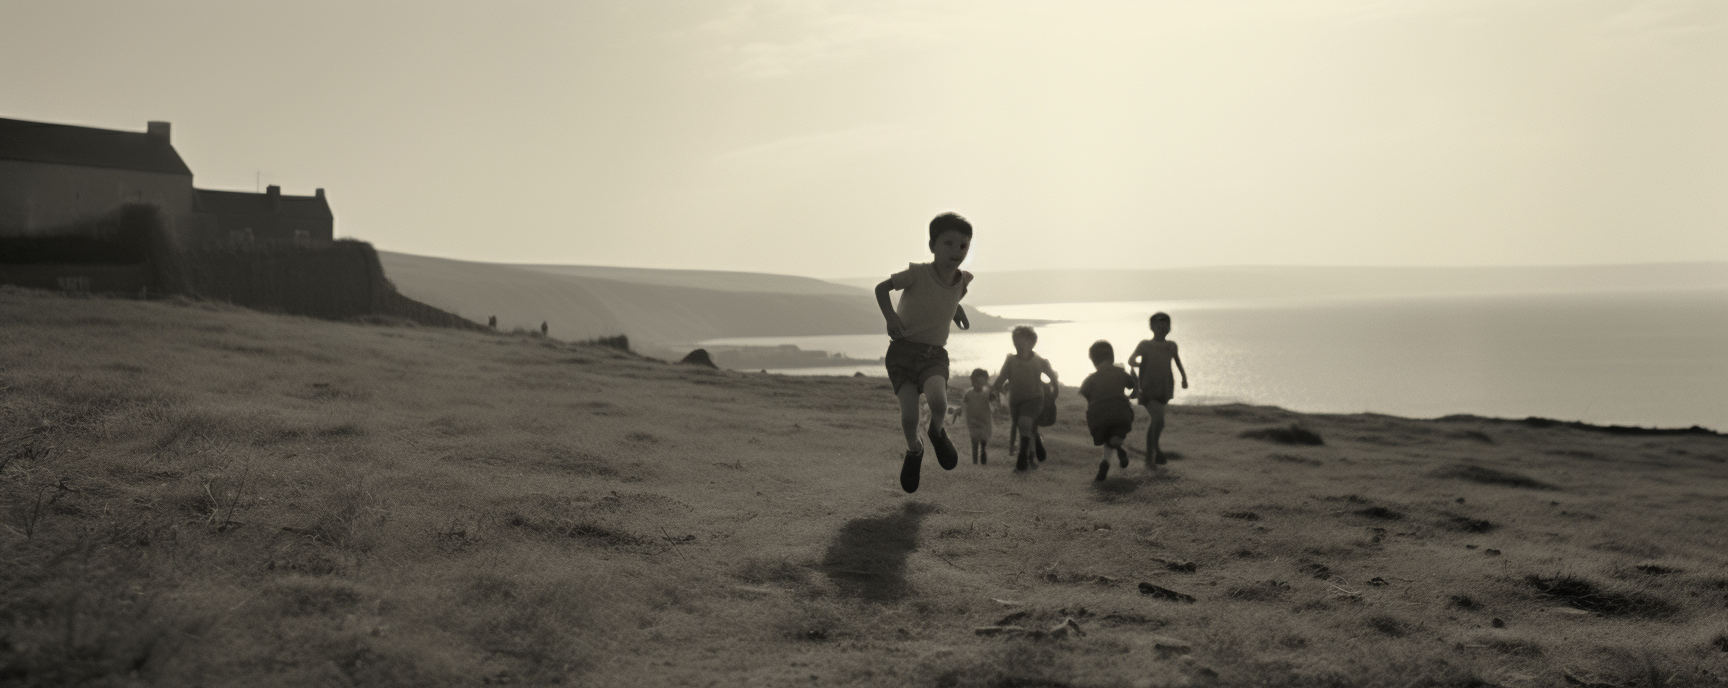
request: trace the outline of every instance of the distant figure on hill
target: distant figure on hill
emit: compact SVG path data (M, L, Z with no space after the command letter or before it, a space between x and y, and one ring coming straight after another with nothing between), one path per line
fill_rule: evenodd
M1174 377L1171 371L1172 362L1181 373L1183 390L1188 388L1186 373L1179 356L1176 342L1166 339L1171 327L1170 315L1158 311L1149 318L1149 326L1155 338L1141 341L1128 360L1129 366L1137 368L1140 386L1139 403L1147 408L1150 418L1147 434L1146 453L1148 467L1166 463L1159 441L1164 428L1166 407L1174 395Z
M540 327L540 329L542 336L546 336L549 330L547 321L543 321Z
M1086 418L1095 446L1104 446L1107 451L1113 451L1121 468L1127 468L1128 456L1123 444L1132 427L1134 416L1132 406L1124 392L1137 390L1139 385L1135 377L1114 363L1114 348L1108 341L1100 340L1089 347L1089 356L1095 367L1095 372L1085 378L1080 387L1079 394L1088 401ZM1111 458L1107 455L1100 465L1095 480L1102 481L1107 479Z
M495 330L497 326L497 320L495 315L490 315L488 321L488 328Z
M1016 352L1007 356L992 389L999 391L1006 386L1010 390L1009 403L1012 431L1017 431L1019 439L1015 471L1024 471L1034 465L1030 460L1033 453L1040 462L1046 460L1046 452L1037 430L1036 420L1043 414L1047 392L1042 377L1048 376L1051 386L1059 390L1058 377L1047 360L1033 352L1038 336L1031 326L1022 325L1013 329L1011 336ZM1054 403L1054 393L1051 393L1049 403Z
M907 446L900 475L901 485L907 494L917 491L924 450L918 435L920 393L924 396L930 411L930 426L926 434L943 470L953 470L959 458L942 425L947 406L946 393L949 360L945 347L951 322L966 330L970 323L959 303L968 290L973 274L959 269L968 254L974 230L968 221L957 214L947 212L930 220L928 248L933 255L932 263L910 263L905 271L895 273L875 287L875 294L891 340L883 361L900 407L903 431ZM903 291L897 305L890 303L890 291Z
M987 464L987 444L993 433L992 408L1000 396L997 392L986 387L989 382L989 374L985 369L977 368L970 375L971 389L963 396L962 405L970 438L972 463L983 465Z

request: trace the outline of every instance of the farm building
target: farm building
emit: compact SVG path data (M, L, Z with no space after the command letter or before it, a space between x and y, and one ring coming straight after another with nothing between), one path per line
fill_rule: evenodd
M333 239L333 217L322 188L311 196L286 196L274 185L264 193L194 189L192 172L172 146L169 122L149 122L143 133L0 118L0 238L99 237L114 224L110 221L124 206L140 204L156 207L169 237L184 246L228 243L327 242Z

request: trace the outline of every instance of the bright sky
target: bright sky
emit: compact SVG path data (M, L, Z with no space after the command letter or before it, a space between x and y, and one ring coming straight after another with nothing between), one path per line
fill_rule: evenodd
M1728 260L1728 3L1717 0L1436 0L1092 1L932 0L332 2L0 0L0 116L141 131L147 120L171 120L175 144L202 188L246 190L275 183L292 195L327 189L338 230L387 250L468 260L741 270L830 277L883 275L928 257L924 225L936 212L958 210L977 226L970 269L1147 268L1221 265L1529 265Z

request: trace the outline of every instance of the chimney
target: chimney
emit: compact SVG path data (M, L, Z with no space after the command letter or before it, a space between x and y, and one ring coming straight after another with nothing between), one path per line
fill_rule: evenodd
M281 209L281 199L280 186L276 185L270 185L266 187L266 195L270 201L272 210L279 213Z
M158 137L166 141L170 140L171 123L164 121L149 121L147 124L147 134L153 137Z
M325 198L325 190L322 188L317 188L315 191L315 196L317 199L324 200Z

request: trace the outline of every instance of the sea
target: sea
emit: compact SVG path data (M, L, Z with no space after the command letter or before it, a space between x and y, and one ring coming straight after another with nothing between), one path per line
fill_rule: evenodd
M1518 419L1536 417L1595 424L1728 431L1728 290L1690 290L1476 296L1353 298L1299 300L1087 302L970 307L1005 318L1041 321L1036 351L1048 359L1065 385L1076 386L1094 369L1086 352L1097 339L1111 341L1121 364L1140 340L1152 337L1147 318L1156 311L1168 312L1190 387L1178 390L1173 404L1253 403L1312 413L1376 413L1424 419L1459 414ZM948 343L954 384L978 367L995 376L1012 347L1009 333L953 330ZM866 359L881 358L888 342L886 334L715 339L701 345L789 345ZM880 364L769 370L791 375L887 376Z

